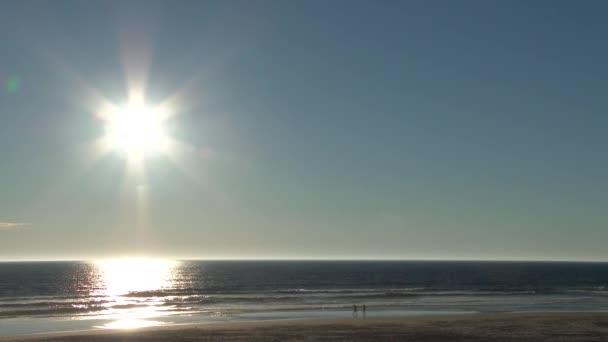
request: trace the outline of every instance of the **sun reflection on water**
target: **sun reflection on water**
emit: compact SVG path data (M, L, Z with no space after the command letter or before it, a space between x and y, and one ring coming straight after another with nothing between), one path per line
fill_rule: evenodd
M98 261L94 262L98 272L98 279L94 290L91 295L104 298L103 310L90 319L96 319L111 320L99 328L116 329L130 329L160 325L165 323L148 319L171 315L170 306L165 306L160 291L170 289L174 282L174 275L178 262L160 259L115 259Z
M136 292L151 291L156 291L171 287L172 283L172 273L176 265L175 261L159 259L115 259L113 260L104 260L96 262L101 277L99 286L96 294L106 296L118 296Z
M102 326L99 326L99 328L112 329L133 329L149 327L164 325L168 323L157 321L146 320L132 319L123 319L108 323Z

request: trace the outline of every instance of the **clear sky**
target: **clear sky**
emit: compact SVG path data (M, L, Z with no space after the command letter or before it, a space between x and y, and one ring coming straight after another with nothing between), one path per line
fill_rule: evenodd
M607 178L608 116L608 3L602 1L174 1L170 2L14 1L3 3L0 13L0 119L0 259L96 258L134 255L185 258L375 258L608 260ZM96 157L89 146L104 133L104 122L97 117L101 99L119 105L127 102L131 78L146 82L145 100L150 107L172 98L174 114L166 123L172 138L181 142L179 153L153 155L145 159L145 178L129 173L125 156L115 151Z

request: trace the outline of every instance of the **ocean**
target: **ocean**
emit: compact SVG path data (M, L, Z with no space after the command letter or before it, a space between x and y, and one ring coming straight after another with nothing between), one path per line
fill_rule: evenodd
M357 318L363 318L362 305L366 306L365 317L493 312L569 311L608 311L608 263L516 262L364 261L178 261L141 259L137 260L113 260L94 262L0 262L0 336L71 330L129 328L170 324L220 322L238 320L287 319L311 317L353 317L353 305L357 305Z

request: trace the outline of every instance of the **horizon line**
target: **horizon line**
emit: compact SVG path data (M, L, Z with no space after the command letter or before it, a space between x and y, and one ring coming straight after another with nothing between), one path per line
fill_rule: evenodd
M46 259L1 259L0 263L37 262L93 262L101 260L111 260L122 259L126 260L133 259L167 260L182 261L230 261L253 262L278 261L279 262L308 262L312 261L323 262L335 262L339 261L352 262L445 262L527 262L531 263L535 262L542 263L608 263L608 260L568 259L497 259L465 258L445 259L437 258L178 258L156 257L126 256L121 257L95 258L90 258Z

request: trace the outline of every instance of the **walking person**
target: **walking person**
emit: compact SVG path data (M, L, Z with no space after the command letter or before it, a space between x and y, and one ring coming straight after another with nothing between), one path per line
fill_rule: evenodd
M357 312L357 308L356 304L353 304L353 318L357 318L358 314Z
M366 306L364 303L362 306L362 310L363 318L366 318Z

